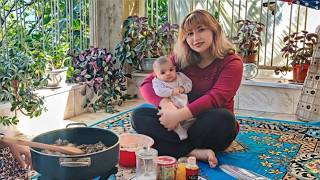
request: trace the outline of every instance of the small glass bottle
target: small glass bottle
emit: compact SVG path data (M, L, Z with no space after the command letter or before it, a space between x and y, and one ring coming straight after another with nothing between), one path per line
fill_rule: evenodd
M186 169L187 161L187 157L182 157L178 159L178 163L176 173L176 180L186 180Z
M197 164L196 163L196 158L193 156L189 157L188 157L187 161L186 170L186 179L189 180L198 180L199 168Z

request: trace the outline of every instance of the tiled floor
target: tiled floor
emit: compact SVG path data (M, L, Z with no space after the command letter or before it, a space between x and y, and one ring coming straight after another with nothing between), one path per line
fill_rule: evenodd
M299 121L294 114L278 113L274 113L259 111L240 110L235 110L236 115L243 116L252 116L261 118L274 119L278 120L295 121Z
M263 118L277 119L280 120L297 121L295 117L295 115L282 113L283 114L275 113L269 113L261 111L255 111L241 110L237 110L235 111L236 115L245 116L251 116ZM85 123L88 125L90 125L98 121L98 120L102 120L112 115L113 114L102 112L95 112L97 113L91 112L87 112L89 113L84 113L78 116L68 119L68 121L81 122ZM143 99L134 99L124 103L123 105L118 108L119 111L123 111L134 107L145 102Z
M111 116L114 114L107 113L103 111L99 111L101 112L90 112L84 113L78 116L73 117L69 119L66 120L70 121L86 123L88 125L90 125L100 120L106 119L106 118ZM130 109L146 102L142 99L134 99L132 100L127 101L122 105L116 108L118 109L116 110L123 111Z
M89 126L99 121L107 118L115 114L105 113L103 110L99 112L87 112L71 118L59 121L59 126L57 125L53 127L52 125L49 125L45 123L42 125L37 125L36 121L34 121L33 125L29 125L28 127L22 126L26 129L20 129L18 130L28 138L31 138L39 134L50 131L56 129L65 128L67 124L73 123L76 122L80 122L84 123L88 126ZM295 115L282 113L284 114L274 113L269 113L261 111L236 110L235 111L236 115L245 116L250 116L263 118L283 120L292 121L297 121L295 117ZM126 102L121 106L120 106L116 108L120 111L124 111L132 108L144 103L147 103L142 99L134 99ZM52 118L56 119L57 118L53 116ZM25 121L28 122L30 121Z

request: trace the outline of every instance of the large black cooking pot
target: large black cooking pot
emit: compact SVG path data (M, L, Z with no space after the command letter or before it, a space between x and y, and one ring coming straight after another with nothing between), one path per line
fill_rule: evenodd
M41 134L33 138L32 141L50 144L53 144L58 139L66 140L77 145L86 144L94 144L100 141L108 147L108 149L103 151L81 155L68 155L64 156L56 155L43 154L40 149L35 148L31 148L32 162L33 168L43 176L47 178L56 179L88 179L100 176L104 176L115 168L119 160L119 137L111 131L97 128L79 127L74 127L72 128L68 128L56 130Z

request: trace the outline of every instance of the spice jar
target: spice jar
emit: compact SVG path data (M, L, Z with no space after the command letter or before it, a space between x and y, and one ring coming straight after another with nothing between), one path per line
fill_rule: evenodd
M178 161L176 173L176 180L186 180L186 169L187 161L187 157L182 157L178 159Z
M157 180L173 180L175 179L176 163L176 159L174 157L166 156L159 156L157 161L158 167L158 173Z
M186 179L189 180L198 180L199 167L198 166L196 163L196 158L193 156L189 157L188 157L187 161L186 170Z

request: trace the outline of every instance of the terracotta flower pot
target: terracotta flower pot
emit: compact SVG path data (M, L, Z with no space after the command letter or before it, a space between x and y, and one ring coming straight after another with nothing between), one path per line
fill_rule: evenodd
M309 64L304 64L302 69L302 65L300 64L295 64L293 68L293 81L296 82L300 83L304 83L305 78L306 78L309 67Z
M250 55L243 56L243 62L246 63L254 63L255 65L257 57L257 53L252 53L254 54L248 54Z

